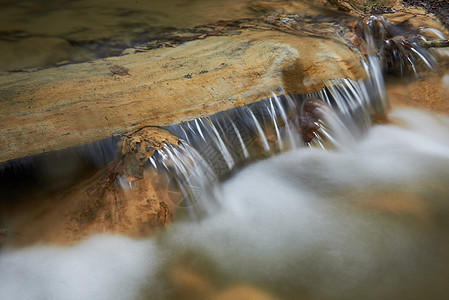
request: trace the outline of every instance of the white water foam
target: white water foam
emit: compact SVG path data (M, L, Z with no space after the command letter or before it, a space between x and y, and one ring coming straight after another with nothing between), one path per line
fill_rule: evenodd
M184 259L192 262L194 272L202 272L212 285L218 281L217 291L233 284L243 283L257 286L283 299L447 299L449 286L449 118L411 110L397 110L390 115L397 125L377 125L351 149L328 151L311 148L300 148L249 166L226 182L222 190L223 206L221 211L198 222L175 223L158 236L145 241L135 241L121 237L96 237L71 248L40 247L6 252L0 256L0 299L134 299L141 289L145 299L171 299L170 289L177 285L170 281L170 272Z
M107 300L114 299L135 299L139 292L139 288L148 280L152 270L158 267L156 250L150 241L135 241L121 236L95 236L80 244L70 248L54 247L46 246L20 250L0 255L0 299L72 299L76 300L85 299Z

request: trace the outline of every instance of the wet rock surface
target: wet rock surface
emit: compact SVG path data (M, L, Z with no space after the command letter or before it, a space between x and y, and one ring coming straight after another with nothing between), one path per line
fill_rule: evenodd
M215 37L189 42L175 48L160 49L85 63L38 71L33 73L15 73L1 76L0 88L2 111L0 115L0 142L5 145L0 157L0 161L61 149L99 140L112 135L119 135L147 126L163 126L189 120L260 100L271 96L271 91L282 87L285 93L302 93L320 90L328 79L343 77L358 79L365 76L359 56L344 43L334 39L324 39L307 34L300 36L268 28L264 30L252 29L243 30L239 35ZM126 67L132 76L113 76L108 68L114 65Z
M325 106L322 102L317 99L312 99L307 101L298 107L298 116L297 121L300 129L300 133L302 137L304 142L307 143L311 142L315 137L316 132L320 127L318 123L319 118L320 118L318 109L322 106Z
M42 195L34 194L32 198L17 200L13 204L1 203L0 208L2 212L1 224L7 223L8 228L1 231L0 242L9 246L17 246L49 244L69 245L81 241L93 234L106 233L117 233L137 238L148 235L170 223L175 215L176 208L168 195L168 183L154 171L148 170L143 174L141 178L127 177L127 186L121 186L119 178L124 175L117 173L116 164L112 166L103 172L61 191L57 191L50 194L46 193Z
M316 92L323 87L326 80L340 77L358 79L366 76L359 60L364 52L364 41L355 33L358 16L315 17L318 9L307 2L281 1L254 1L246 8L258 14L269 13L273 15L244 20L220 22L187 30L159 33L158 38L127 49L122 55L48 69L33 68L42 40L31 35L13 31L7 33L9 39L14 35L14 41L8 41L5 47L27 42L21 51L36 47L37 51L29 61L5 61L6 69L30 68L26 72L0 73L0 92L2 109L0 113L0 141L4 146L0 155L0 161L71 147L115 135L127 134L122 163L108 168L106 172L81 183L66 191L57 191L53 195L37 196L31 207L27 201L5 208L4 213L14 219L10 232L19 232L16 236L3 235L18 245L41 243L73 243L97 232L113 232L138 237L144 236L169 223L174 217L176 206L168 195L168 183L157 174L143 167L148 159L163 143L161 132L148 126L163 126L178 123L250 103L271 96L270 91L282 87L286 93ZM437 89L444 79L435 75L389 92L400 104L426 106L447 113L445 90ZM37 61L46 66L73 60L73 43L60 38L48 37L43 43L56 51L45 51ZM299 121L305 141L312 139L316 128L315 105L306 104ZM417 26L424 23L441 27L434 19L419 14L408 21ZM414 14L398 10L388 12L387 19L398 22ZM81 40L86 39L81 30L72 34ZM174 144L178 143L174 137L166 137L164 141ZM56 32L56 36L66 33Z
M393 83L387 89L389 98L393 106L409 106L428 110L449 115L449 91L448 76L443 70L438 74L434 74L425 78L410 82Z
M9 71L33 67L49 67L61 61L57 59L51 60L43 59L39 53L46 52L47 45L43 43L34 43L34 50L27 53L29 64L10 64L7 58L12 56L20 60L25 56L16 54L13 48L6 45L20 43L29 38L56 38L72 46L71 51L64 49L57 49L56 56L71 62L81 62L91 60L96 58L117 55L124 49L143 41L149 41L160 35L176 29L192 28L196 26L211 23L217 20L237 19L249 16L256 16L247 8L249 1L234 0L225 2L203 0L199 1L171 0L162 2L152 1L127 1L105 0L90 1L84 0L72 2L64 1L21 0L3 2L0 14L0 38L4 43L0 49L0 69Z
M447 1L435 0L404 0L404 2L410 5L419 6L424 8L427 12L435 14L447 28L448 24L449 26L449 4Z
M166 144L177 145L179 139L163 129L152 127L146 127L129 134L119 142L119 157L103 170L67 188L50 193L26 195L26 198L19 198L14 201L6 201L0 202L0 208L2 212L0 225L6 220L11 229L0 231L0 244L4 242L10 245L20 245L52 243L65 245L80 241L93 234L107 232L113 232L135 237L145 236L170 223L174 218L176 207L173 201L173 195L169 194L168 182L148 164L148 160L155 152ZM27 206L27 210L22 210L22 206ZM30 204L30 197L34 197Z
M153 127L145 127L125 136L120 143L120 147L119 151L121 158L121 167L123 175L136 177L137 178L142 178L144 173L145 166L148 166L148 159L152 157L155 151L162 149L167 144L178 146L179 138L169 132L159 128Z
M359 79L365 76L360 60L366 48L356 25L363 12L359 9L352 9L349 15L335 14L335 9L327 2L253 1L240 4L228 3L222 15L202 18L179 28L156 34L152 38L124 51L124 55L42 70L44 62L35 67L30 62L42 49L42 59L65 64L74 45L56 36L75 30L69 22L53 33L55 37L33 38L32 30L47 30L36 25L43 20L31 19L30 24L24 23L25 29L13 29L13 20L5 29L2 42L6 49L27 41L29 45L13 53L22 59L6 60L4 64L21 64L29 73L0 73L0 90L2 110L0 114L0 141L5 147L0 156L0 162L22 157L71 147L130 132L145 126L161 126L178 123L250 103L270 96L270 90L284 89L283 93L305 93L320 90L327 79L346 78ZM442 27L433 19L423 15L423 11L408 9L394 1L389 4L392 10L385 14L387 19L397 23L406 19L411 26L418 27L424 24L437 29ZM245 16L250 18L229 21L216 21L217 16L225 16L235 5L242 8L236 16ZM51 18L66 14L61 8L52 6L52 10L41 18ZM92 39L97 41L95 26L89 23L83 32L92 34ZM208 10L222 8L216 3L210 7L201 1L196 4ZM45 39L54 41L55 46L47 48L40 46ZM52 48L67 48L66 54L53 53ZM105 15L112 19L118 12L110 8ZM182 3L172 2L174 15ZM67 9L87 9L82 2L77 7ZM27 55L28 48L33 48L33 56ZM135 13L132 9L123 16ZM97 5L108 5L107 0ZM210 19L216 22L204 25ZM32 5L25 1L21 5Z

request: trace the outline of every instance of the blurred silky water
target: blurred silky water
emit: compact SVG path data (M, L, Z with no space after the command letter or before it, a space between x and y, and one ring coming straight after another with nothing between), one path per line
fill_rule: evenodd
M175 48L187 41L221 34L224 27L238 36L236 29L257 30L334 40L336 31L352 52L360 54L360 78L353 80L343 76L322 81L322 89L292 95L283 92L303 68L298 58L292 70L279 75L279 88L259 101L221 111L206 110L207 102L190 112L180 123L146 124L132 132L70 148L6 161L1 164L0 205L0 299L367 299L448 299L449 289L449 127L445 49L426 47L436 40L445 41L444 29L417 27L400 12L388 19L359 10L356 16L342 13L348 1L241 1L171 0L159 3L152 1L22 1L0 1L0 80L16 72L29 72L102 58L133 54L158 48ZM117 65L102 71L105 79L126 80L139 76L132 70ZM351 7L357 10L361 2L370 4L373 12L391 13L398 1L355 1ZM212 67L196 74L185 72L179 82L213 71ZM214 21L206 35L201 31ZM134 126L143 124L123 119ZM243 20L229 23L216 20ZM228 67L223 62L217 69Z
M410 109L397 109L390 114L395 125L377 125L358 143L350 149L326 151L315 148L303 148L284 153L249 166L226 181L222 188L222 208L199 222L185 221L176 223L151 238L135 240L117 236L96 236L69 248L45 246L3 252L0 257L0 295L2 299L205 299L236 299L240 297L261 299L446 299L449 292L449 239L447 233L449 226L449 117Z

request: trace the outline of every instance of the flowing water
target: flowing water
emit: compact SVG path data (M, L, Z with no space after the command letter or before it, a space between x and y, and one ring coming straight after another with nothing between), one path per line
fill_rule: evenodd
M186 202L191 203L186 205L192 208L197 201L199 206L205 201L200 201L197 190L205 191L213 189L218 180L225 178L232 172L250 162L302 147L335 148L339 149L349 147L370 128L374 119L384 118L387 108L386 99L382 89L377 85L374 73L367 82L342 79L329 81L326 88L319 92L313 94L277 96L273 93L273 97L253 104L172 126L165 128L181 138L181 147L175 147L168 145L149 160L156 169L165 174L171 182L176 181L176 185L180 188ZM367 68L368 73L379 67L378 63L373 57L373 61Z
M173 191L182 197L176 204L187 215L150 238L135 240L121 236L96 236L71 247L45 246L7 250L0 255L0 298L5 299L446 299L449 294L449 116L412 109L398 108L389 113L383 74L394 73L419 77L436 67L443 50L427 50L418 44L442 33L427 28L411 38L401 30L403 40L391 34L394 27L382 18L372 17L366 21L365 38L370 48L365 64L367 80L334 79L328 82L323 90L313 94L285 95L281 91L273 91L272 97L252 104L165 128L181 138L179 146L166 145L149 158L145 168L153 168L166 177ZM120 182L119 186L132 188L129 182ZM388 119L388 124L378 123Z
M448 216L449 212L449 118L413 110L394 110L391 115L398 125L377 125L359 142L349 149L330 151L314 148L300 148L249 166L225 182L220 190L222 206L219 211L201 221L176 223L154 238L139 241L117 236L98 236L70 248L40 247L3 253L0 260L0 293L4 299L132 299L141 297L149 299L213 299L237 286L250 287L282 299L445 299L448 294L449 260Z

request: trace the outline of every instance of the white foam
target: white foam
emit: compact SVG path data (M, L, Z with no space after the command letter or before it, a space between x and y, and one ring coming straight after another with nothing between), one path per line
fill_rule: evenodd
M171 243L183 248L189 247L195 252L201 252L225 274L246 280L250 279L265 284L284 285L291 289L293 294L312 293L314 299L400 299L402 295L413 295L417 300L427 295L436 300L449 291L446 287L449 263L448 222L439 223L440 218L449 217L448 189L449 185L449 128L446 124L436 121L423 113L409 111L395 113L403 122L416 124L412 130L389 126L376 126L364 141L349 151L333 152L305 149L290 152L249 167L229 181L224 187L224 197L228 203L221 215L192 226L179 225L173 229ZM181 236L189 236L189 242L185 243Z
M98 299L135 299L143 285L150 279L151 272L157 265L156 254L153 244L148 241L134 241L125 237L113 236L97 236L71 248L43 247L31 248L3 254L0 257L0 299Z
M449 90L449 74L445 74L442 79L442 81L443 85L446 90Z
M168 273L181 257L190 257L212 282L219 279L225 282L243 282L260 286L285 299L366 299L446 299L449 289L449 118L411 110L399 110L392 113L392 117L401 126L381 125L374 127L368 135L351 149L332 151L305 148L289 152L249 166L223 185L223 208L214 215L200 222L176 223L155 238L140 242L118 237L97 237L72 248L32 248L0 255L0 299L133 299L143 287L148 288L147 298L164 297L165 289L172 283L166 282L155 284L155 280L167 280L160 274Z

